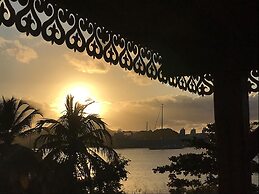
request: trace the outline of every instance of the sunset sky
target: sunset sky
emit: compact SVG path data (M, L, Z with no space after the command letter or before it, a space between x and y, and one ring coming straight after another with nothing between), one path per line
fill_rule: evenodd
M133 72L126 71L118 66L111 66L103 61L98 60L94 60L85 53L75 53L63 46L52 45L44 41L40 36L37 38L19 33L14 27L8 28L2 25L0 29L0 95L7 97L13 96L19 98L25 99L38 108L44 113L44 117L57 118L64 108L63 104L67 94L72 93L80 101L89 97L96 101L96 105L93 105L88 111L92 113L99 113L110 129L115 130L119 129L128 130L145 130L147 121L149 124L149 129L154 130L156 121L162 104L164 104L164 126L172 128L177 131L181 128L201 130L206 124L214 121L213 108L213 96L203 97L180 91L179 89L168 86L142 76L139 76ZM250 118L253 120L258 118L258 95L250 95ZM155 127L160 128L160 121Z

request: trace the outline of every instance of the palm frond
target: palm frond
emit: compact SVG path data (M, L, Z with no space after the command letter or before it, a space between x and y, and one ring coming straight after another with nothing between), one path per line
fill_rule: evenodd
M88 133L83 135L79 137L78 136L78 141L82 142L86 145L90 147L93 147L98 146L103 144L103 140L91 133Z
M56 128L59 128L64 125L58 120L52 119L48 119L44 118L46 119L39 120L36 125L36 128L41 131L44 130L48 132L49 134L52 130L53 131L55 132Z
M66 110L66 114L71 115L73 112L73 103L74 97L70 94L71 95L67 95L66 100L65 106Z
M15 112L16 114L15 107L15 100L14 98L7 100L3 97L2 107L1 110L1 120L2 124L6 126L7 127L11 128L13 125L13 124L15 117Z
M14 98L13 96L12 99L13 99L17 102L16 105L16 111L17 113L21 106L22 107L24 105L28 105L28 103L23 100L19 100Z
M40 111L36 109L31 106L26 102L22 100L19 100L13 97L10 99L6 99L2 96L2 102L0 102L0 108L1 106L0 113L0 121L1 131L5 133L6 134L1 134L6 136L5 141L5 142L12 143L15 137L16 136L21 134L25 128L30 128L32 123L33 118L37 115L41 115Z
M51 119L45 118L40 120L37 122L38 127L39 126L42 126L48 124L53 124L58 123L60 122L54 119Z
M84 120L86 121L84 122L92 122L97 125L101 128L105 128L104 129L106 128L106 123L96 114L90 114L86 116Z
M16 114L17 112L17 116L14 122L16 124L21 122L31 115L35 115L34 116L38 115L42 116L42 114L39 110L35 109L29 105L27 104L26 104L27 106L23 109L20 107L22 106L18 107L17 106ZM20 110L21 108L22 110Z
M35 139L34 146L34 148L38 148L38 149L43 145L50 142L54 142L60 139L58 136L51 134L43 134L41 135Z
M46 150L42 150L42 151L44 155L44 160L53 160L59 163L63 163L68 160L68 156L62 152L62 150L55 148L54 148L50 150L44 149Z
M20 132L23 129L27 127L31 127L32 121L37 114L38 116L38 110L35 110L33 111L27 115L23 117L20 117L23 119L19 121L20 120L16 120L19 122L15 123L13 130L18 131L16 132Z
M112 137L110 133L105 129L101 128L97 129L94 131L94 135L95 134L100 138L104 140L104 142L111 146L112 144Z
M93 147L88 149L90 149L92 153L96 153L98 156L98 153L103 155L104 156L109 160L107 161L111 161L118 160L119 158L118 154L111 148L107 146L103 145L99 147Z
M58 151L62 152L65 146L61 143L63 142L58 140L57 141L47 142L38 147L39 150L48 150L50 153L54 150L60 150Z
M32 134L38 133L38 134L42 132L43 131L47 131L47 128L46 127L40 128L33 127L35 128L31 128L24 130L21 132L19 134L20 137L25 137Z
M92 161L98 160L103 162L106 163L106 160L102 157L94 150L92 148L88 148L88 153L91 155L88 155L88 158ZM103 155L104 157L106 156L104 155Z

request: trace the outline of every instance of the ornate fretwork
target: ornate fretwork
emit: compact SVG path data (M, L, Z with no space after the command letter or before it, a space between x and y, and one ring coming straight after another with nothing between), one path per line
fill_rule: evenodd
M0 0L0 24L9 27L15 24L18 31L34 36L42 35L43 39L54 44L60 45L65 43L70 50L81 52L85 52L91 57L99 59L103 59L108 63L115 65L119 64L122 68L135 71L138 75L144 75L152 79L157 79L161 82L181 89L187 91L201 95L209 95L213 93L213 80L211 75L209 74L194 76L173 76L169 77L164 75L161 68L162 62L162 58L159 53L137 44L118 34L108 31L105 28L94 23L85 18L80 17L78 14L74 14L69 11L61 8L47 0ZM249 92L258 92L258 69L250 72L249 80L250 86Z
M258 92L259 90L259 72L258 70L254 70L252 71L251 71L248 79L249 85L249 92Z
M209 74L204 74L206 75L194 76L180 76L170 77L169 82L170 85L176 87L180 88L180 89L201 95L209 95L213 93L213 79L211 75Z

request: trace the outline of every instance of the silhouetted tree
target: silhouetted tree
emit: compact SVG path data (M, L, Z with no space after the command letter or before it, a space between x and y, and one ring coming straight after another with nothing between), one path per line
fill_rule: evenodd
M2 96L2 101L0 101L0 143L2 140L2 143L7 144L11 144L16 136L20 136L24 134L31 126L33 118L37 115L41 115L41 113L36 109L23 100L19 100L12 97L11 99L7 99L7 100L3 97Z
M205 194L212 193L217 193L218 183L218 167L216 157L216 149L215 124L209 124L203 130L209 137L205 139L195 139L189 140L190 146L194 147L199 150L203 149L201 153L195 153L181 154L178 156L173 156L168 159L171 161L171 165L160 166L152 170L156 173L158 172L161 173L169 172L169 181L168 185L170 189L170 193L178 194L189 193ZM259 165L254 161L252 161L252 168L254 172L257 171L255 167ZM254 187L254 190L258 190L258 188Z
M25 135L26 132L30 130L33 118L38 115L42 114L36 109L23 100L19 100L12 97L11 99L5 99L3 96L0 102L0 193L2 194L6 193L11 194L20 194L27 193L25 194L35 193L34 190L37 184L37 178L39 160L35 154L32 150L23 146L17 144L13 144L15 137Z
M23 146L16 144L4 145L6 144L1 144L0 147L0 194L41 194L40 190L38 190L39 183L38 180L40 160L32 150Z
M45 131L45 133L40 135L35 141L35 148L41 153L44 160L49 162L54 161L57 163L54 172L59 172L55 175L63 178L62 183L63 193L71 193L75 194L82 193L96 193L94 192L105 193L97 186L101 185L104 186L106 180L101 179L110 174L111 173L115 173L118 183L122 178L126 178L125 165L128 163L120 159L116 152L110 147L111 141L111 137L106 129L106 125L98 115L85 113L85 109L94 102L87 100L85 105L73 101L74 97L68 94L65 105L66 109L63 115L58 120L48 119L40 120L34 130ZM116 185L119 186L114 191L120 191L120 185ZM113 180L111 178L109 184L111 184ZM119 171L120 172L110 172L113 171Z
M128 173L125 168L128 164L129 160L123 157L119 159L121 160L115 160L109 163L105 163L97 160L97 164L95 166L99 167L97 169L96 167L93 178L93 182L94 188L95 188L94 193L98 194L102 193L113 194L120 194L124 193L121 189L122 185L120 181L122 180L126 180L127 178L127 173Z

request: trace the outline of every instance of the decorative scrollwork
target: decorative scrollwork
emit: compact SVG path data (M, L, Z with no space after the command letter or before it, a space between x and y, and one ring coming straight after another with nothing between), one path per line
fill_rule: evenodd
M153 53L149 60L148 64L147 62L146 72L147 76L152 79L156 79L157 77L158 71L157 66L159 66L155 64L157 64L158 56L157 58L158 54L157 53Z
M88 30L89 34L90 32L90 37L88 39L86 43L86 50L89 56L92 56L94 58L101 59L103 55L103 47L101 43L101 38L100 40L99 34L101 34L102 29L99 27L91 23L89 23Z
M137 46L137 54L133 62L133 68L136 73L143 75L145 75L146 67L146 65L143 58L145 55L145 53L143 52L145 52L143 48L140 48L140 50Z
M206 75L199 76L199 80L197 84L197 92L198 94L203 96L206 95L210 95L212 94L214 90L213 89L213 79L211 75L209 74L204 74Z
M114 34L109 34L109 40L107 44L105 45L104 50L104 57L105 61L111 64L117 65L117 64L119 60L119 55L117 50L116 47L118 47L119 42L118 41L118 36L117 36Z
M41 1L37 0L29 0L25 1L19 0L20 5L24 7L23 9L18 12L15 18L16 21L15 22L17 30L21 32L25 32L27 36L30 34L34 36L38 36L41 32L42 31L41 22L37 13L36 14L36 9L41 9Z
M194 76L173 76L169 78L169 85L180 88L181 89L185 91L188 91L192 93L196 93L203 96L206 95L211 95L213 92L214 91L213 86L213 79L211 75L209 74L204 74L206 75Z
M195 93L198 89L197 84L198 83L194 82L200 78L196 76L197 77L190 76L189 80L187 81L187 85L188 91L193 92L191 93Z
M83 35L83 31L84 33L87 29L87 26L86 19L80 18L79 19L78 15L74 15L71 13L70 13L67 20L68 24L73 27L67 31L66 38L66 43L67 47L74 50L75 51L83 52L85 49L85 38Z
M130 54L133 50L134 49L134 55L136 52L137 48L138 47L132 45L134 44L129 41L126 41L123 37L121 40L120 46L122 49L122 50L119 56L119 63L121 67L126 69L131 70L133 66L133 60L131 54ZM135 50L134 48L135 47Z
M159 81L165 84L167 83L169 78L165 76L164 76L162 68L162 58L160 57L158 61L160 67L159 67L158 71L158 75L157 76Z
M248 80L249 86L249 90L250 94L252 92L259 92L259 70L252 70L249 75Z
M13 25L14 23L15 12L13 8L8 0L0 0L0 26L3 22L4 25L8 27Z
M65 40L65 31L62 26L61 23L61 21L65 22L65 14L63 10L58 8L57 6L53 6L51 3L47 4L45 9L45 14L50 18L44 22L42 26L42 34L43 38L47 41L51 41L52 44L55 43L59 45L63 44Z
M152 79L157 79L161 82L180 89L201 95L211 95L213 92L213 77L209 74L193 76L166 76L163 72L162 68L163 60L160 54L140 45L138 45L120 35L107 30L103 27L91 22L87 19L81 17L77 14L71 13L69 10L61 8L54 4L49 0L0 0L0 25L2 24L10 28L14 23L18 31L26 33L26 35L39 36L41 33L44 40L60 45L66 43L68 48L76 52L87 52L88 55L94 58L103 59L107 62L114 65L120 64L121 67L130 70L134 70L137 74L144 75ZM258 92L259 75L258 69L250 72L248 79L249 85L249 92Z

